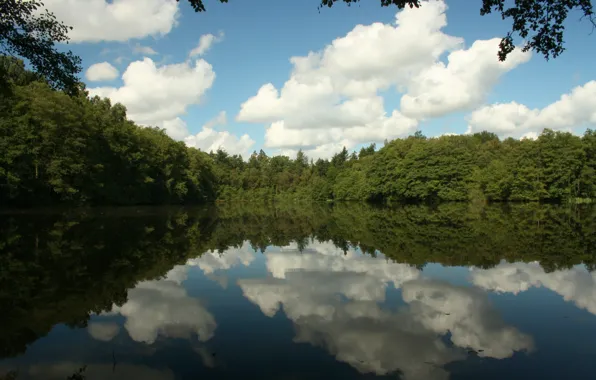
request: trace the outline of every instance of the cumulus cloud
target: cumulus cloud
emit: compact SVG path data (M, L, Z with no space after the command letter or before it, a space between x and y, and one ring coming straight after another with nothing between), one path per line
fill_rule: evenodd
M118 56L118 57L114 59L114 62L118 64L122 64L125 60L127 60L129 59L123 56Z
M204 253L199 258L187 260L186 265L200 268L205 274L211 274L217 271L223 270L227 270L237 265L249 266L255 258L255 252L251 247L250 242L245 241L240 248L230 247L221 254L216 251L210 250Z
M96 63L90 66L87 70L85 74L87 80L92 81L107 81L112 80L117 78L120 72L112 65L108 62L102 62L100 63Z
M406 117L395 110L390 116L377 123L373 129L365 125L346 128L334 127L325 129L317 128L295 129L287 128L284 121L278 121L271 124L265 134L265 146L272 148L289 148L306 147L307 154L312 158L326 157L341 150L344 145L348 150L361 142L373 141L377 142L402 136L415 131L418 124L416 120Z
M188 136L190 132L189 131L186 122L177 116L176 118L170 120L166 120L161 123L161 127L163 127L168 135L172 138L176 140L182 140Z
M310 159L316 160L320 158L324 159L328 158L341 151L345 147L349 150L355 146L354 142L345 139L338 142L321 144L316 146L312 148L301 148L302 152ZM276 152L274 152L274 155L282 155L290 157L295 158L299 150L294 148L287 148L283 149L280 149Z
M463 39L445 34L442 30L447 24L445 3L441 0L423 1L420 9L405 9L397 13L394 24L374 23L370 25L358 25L344 37L338 38L321 51L311 52L305 56L291 58L293 69L290 77L279 90L271 82L262 86L255 95L244 102L237 117L239 121L268 124L265 143L267 147L289 149L301 147L311 148L316 156L328 151L324 146L344 145L349 148L363 142L380 142L387 138L401 137L415 131L420 120L470 108L480 104L501 75L529 59L530 54L518 52L504 63L497 60L498 39L474 42L469 49L463 49ZM405 93L401 101L401 110L385 111L384 98L378 93L392 88ZM446 64L440 60L443 53L449 53Z
M316 314L321 317L332 318L334 311L333 305L313 304L301 301L312 298L324 300L340 293L353 300L370 301L384 301L387 286L391 283L398 288L403 282L419 277L419 271L410 265L393 263L359 254L352 249L345 253L339 249L331 242L315 242L306 250L300 253L295 243L278 249L270 249L265 255L267 268L273 277L269 279L239 280L239 284L242 288L246 297L258 305L265 315L273 316L283 302L285 312L297 319L302 315ZM285 301L291 298L297 302L291 307ZM324 284L319 282L325 280Z
M224 37L224 33L220 32L218 35L208 34L203 35L199 38L199 42L197 46L190 51L189 56L191 57L204 55L214 44L222 41Z
M581 86L575 87L570 93L562 95L559 100L541 109L531 109L524 105L516 102L502 103L486 106L474 111L468 118L468 133L472 133L487 130L503 136L519 137L524 136L531 137L537 135L542 129L547 128L555 130L568 130L574 127L586 125L596 125L596 81L590 81Z
M220 111L217 116L216 116L208 121L204 126L207 128L212 128L218 126L222 126L227 124L227 115L225 111Z
M278 299L286 315L294 323L296 334L294 341L301 342L323 347L339 361L349 364L360 372L387 375L400 370L403 374L403 378L408 380L427 379L449 379L449 374L441 367L447 363L465 358L465 350L448 347L438 336L418 323L405 312L392 313L381 309L376 302L358 300L343 302L337 297L332 297L328 294L318 295L318 291L335 282L336 277L325 280L326 272L320 274L313 273L307 278L303 278L301 273L289 273L286 281L272 278L263 280L251 279L243 280L240 284L246 296L271 315L276 311L276 304L268 302ZM315 281L308 286L304 280ZM355 275L351 274L353 281Z
M93 322L88 325L87 330L90 335L95 339L102 341L110 341L119 333L120 329L118 325L114 323Z
M119 102L127 107L129 118L142 125L148 125L164 127L173 138L181 139L186 135L184 122L178 117L186 112L189 106L200 103L207 90L211 88L215 79L215 74L211 65L203 59L159 66L152 59L145 57L144 59L130 63L122 77L123 83L122 87L98 87L89 89L90 95L110 98L113 103Z
M596 272L589 272L583 267L578 266L567 270L558 270L547 274L539 263L513 263L501 262L498 266L485 270L477 268L471 270L471 278L473 283L480 288L497 292L506 292L516 294L526 291L533 287L543 287L561 295L565 301L572 302L577 306L596 315Z
M250 242L246 241L239 247L231 247L221 254L211 250L206 252L198 258L190 259L183 265L174 266L162 279L142 282L128 292L127 302L121 306L114 305L110 311L100 314L105 317L120 315L126 318L124 327L133 340L150 344L154 343L159 336L172 337L188 337L192 334L196 334L201 342L209 340L214 334L216 327L216 322L212 314L196 299L189 296L182 285L188 275L189 268L197 267L207 275L212 276L215 272L229 269L237 265L249 266L255 258L255 252L251 247ZM87 328L88 332L93 338L103 341L111 341L121 330L117 324L110 322L93 322ZM214 280L226 288L228 279L214 276ZM199 351L203 350L202 346L198 347Z
M189 296L181 284L186 277L187 268L183 266L177 266L170 271L163 280L158 280L141 282L134 288L128 291L128 300L123 306L114 305L112 311L103 315L114 315L119 314L126 318L124 326L131 338L136 341L150 344L154 343L159 336L188 338L195 333L200 341L207 341L213 336L216 328L216 322L212 314L196 299ZM98 336L106 336L105 326ZM93 329L98 332L97 326Z
M137 54L148 55L154 55L158 54L154 49L148 46L144 46L138 43L136 43L133 48L133 52Z
M533 343L530 337L504 324L481 291L420 278L421 272L414 267L358 254L354 249L345 253L330 242L315 242L302 252L298 252L296 245L269 250L265 255L271 278L245 279L237 281L245 296L259 307L266 316L274 316L281 308L296 327L296 341L324 347L339 360L349 364L361 372L383 375L401 371L406 379L449 379L449 373L441 367L448 363L464 359L468 348L483 350L478 355L496 358L509 357L516 350L532 350ZM404 301L410 306L395 311L385 310L378 305L385 300L385 294L389 284L402 289ZM441 335L451 332L453 346L447 345Z
M502 359L512 356L515 351L528 350L533 350L533 341L531 337L510 326L506 326L498 314L491 306L485 293L479 289L471 287L455 286L445 282L422 279L408 282L403 285L402 290L403 299L410 304L410 310L414 319L430 330L440 334L451 333L451 341L458 347L474 349L481 356Z
M206 152L215 151L221 148L230 154L239 154L246 158L250 153L250 148L254 145L255 141L247 134L238 137L227 131L216 131L210 128L203 127L201 131L195 135L189 136L184 139L187 146L200 149Z
M279 253L272 250L264 254L267 260L267 268L274 278L284 279L287 274L299 271L319 271L323 270L330 275L337 273L352 273L363 274L362 278L369 278L374 279L375 283L384 289L387 284L391 283L398 288L403 282L419 277L419 271L410 265L397 263L360 254L352 249L345 252L335 246L332 241L327 242L316 242L310 245L308 250L299 253L296 243L281 248ZM365 292L359 296L353 295L357 299L377 300L382 301L384 297L384 292L372 298L369 293ZM354 292L361 288L364 292L367 287L354 286Z
M216 151L221 148L230 154L239 154L246 158L249 156L251 147L256 143L247 133L239 137L227 131L217 131L213 127L226 124L227 120L226 114L223 110L214 118L210 120L202 127L201 131L194 135L186 136L184 140L187 146L200 149L205 152Z
M412 79L407 86L408 91L401 99L401 110L405 115L419 119L442 116L455 111L470 109L482 103L488 93L494 86L502 75L530 59L531 53L524 53L518 48L503 62L496 59L495 54L501 41L500 37L489 40L475 41L469 49L458 50L450 53L447 59L449 64L438 62L422 71Z
M72 42L126 41L133 38L141 38L149 36L158 36L168 34L176 24L179 13L177 0L114 0L110 1L102 0L44 0L45 7L56 15L57 19L74 28L69 33Z
M207 152L221 148L232 154L239 154L247 158L250 151L255 142L248 134L237 136L227 131L218 131L213 128L219 125L225 125L227 121L226 113L222 111L213 119L207 122L197 134L191 135L187 124L180 116L184 114L190 106L200 103L206 93L213 85L215 78L215 74L211 65L203 59L165 65L158 65L150 58L146 57L142 60L132 62L122 76L123 83L122 87L98 87L89 89L90 96L97 96L110 98L113 103L119 102L126 106L129 118L141 125L157 126L165 129L166 133L175 140L184 141L187 146L197 148Z

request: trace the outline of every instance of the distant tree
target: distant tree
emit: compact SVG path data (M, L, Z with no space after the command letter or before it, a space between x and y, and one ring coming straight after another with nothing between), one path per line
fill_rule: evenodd
M421 132L423 131L417 130L413 136L414 138L421 139L426 139L426 136Z
M596 27L591 0L517 0L513 1L497 0L482 0L482 6L480 10L481 17L494 11L501 13L502 20L509 19L513 20L511 30L502 38L498 55L500 61L504 61L510 53L514 50L513 35L517 34L527 42L522 48L523 52L532 50L543 55L547 61L551 56L556 59L564 50L564 24L570 11L577 9L583 13L582 18L587 18ZM406 7L417 8L421 7L421 0L380 0L381 6L385 7L393 5L401 9ZM321 0L320 8L331 7L337 2L343 2L350 5L361 0ZM195 11L202 12L206 10L202 0L188 0ZM226 4L229 0L218 0Z
M362 159L364 157L373 155L375 153L376 145L375 143L371 143L368 147L362 147L359 153L358 158Z
M337 167L342 167L349 158L349 154L345 146L344 146L341 152L337 153L332 157L331 162L332 166Z
M308 158L302 150L301 148L297 153L296 159L295 161L300 173L303 172L301 171L307 167L308 167Z
M81 59L70 52L60 52L56 47L55 43L68 42L68 32L71 28L58 21L53 14L46 10L42 11L43 3L36 0L0 0L0 54L26 59L40 76L44 77L53 88L61 89L74 94L80 88L77 74L81 72ZM4 88L7 77L4 72L0 71L0 80Z

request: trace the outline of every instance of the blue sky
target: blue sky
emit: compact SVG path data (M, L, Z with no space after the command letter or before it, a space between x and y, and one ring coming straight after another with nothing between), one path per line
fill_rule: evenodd
M162 126L156 115L143 117L143 106L135 106L132 102L142 103L149 94L161 93L168 100L167 89L163 84L151 88L152 78L147 78L147 87L124 88L123 73L138 70L136 83L143 82L139 69L130 64L147 56L157 68L187 62L192 68L196 59L203 59L210 65L215 77L207 88L196 82L188 89L195 94L178 94L188 100L179 113L164 111L168 118L174 116L186 124L171 135L178 139L201 132L204 125L224 111L227 119L188 143L204 149L218 144L234 153L246 154L264 147L267 152L292 154L300 147L315 156L328 156L333 149L343 144L356 150L360 145L406 135L418 128L429 137L446 133L465 133L474 112L472 130L492 129L502 136L532 136L544 127L581 132L596 121L593 86L568 101L540 114L539 110L551 105L578 86L587 86L596 76L594 43L589 22L577 22L579 14L572 15L567 22L565 54L547 63L541 55L519 58L520 62L507 70L476 64L478 57L471 61L470 69L480 71L472 79L468 78L461 96L454 87L453 98L478 92L474 99L423 111L405 114L411 121L394 128L391 119L385 125L386 132L381 132L376 122L356 132L345 133L347 126L356 127L353 120L330 120L328 128L321 117L336 112L322 106L327 100L313 101L289 99L277 111L265 112L266 103L254 103L249 116L236 120L242 105L269 82L279 91L294 70L289 58L323 50L336 39L344 37L359 24L368 26L374 23L393 24L398 11L396 7L381 8L376 0L349 7L339 3L331 9L317 10L318 0L285 1L275 0L244 1L232 0L227 4L206 0L207 13L195 13L184 0L177 4L171 0L150 0L148 7L168 6L177 22L164 21L166 12L145 12L144 7L113 9L114 4L137 6L141 0L114 0L106 3L102 0L80 0L76 9L66 0L48 0L45 5L81 33L90 28L85 36L74 39L69 48L82 57L85 71L94 64L107 62L119 71L114 79L91 81L82 75L92 93L110 97L115 101L121 100L132 112L128 115L142 124L156 124ZM424 93L434 89L411 79L431 65L447 61L448 54L453 50L469 48L476 40L487 40L504 35L511 26L497 15L479 16L480 1L447 0L446 25L439 30L441 34L464 39L462 46L444 49L436 61L419 64L409 74L374 92L382 96L385 113L390 116L393 110L401 111L402 95L409 93L414 98L427 96L450 103L449 95ZM352 60L376 67L374 52L370 52L371 62L366 62L361 44L341 53L346 63ZM426 45L422 35L405 35L411 45L396 57L396 72L403 68L402 62L416 50L411 44ZM198 45L201 35L212 34L218 39L204 55L189 58L189 52ZM266 141L265 130L278 120L285 123L274 140ZM495 103L518 103L498 110L499 120L488 112ZM135 53L135 46L149 47L157 53L148 55ZM342 81L361 75L352 68L341 74ZM550 125L553 115L561 115L561 110L568 113L565 119ZM351 97L339 93L328 102L341 102ZM135 22L139 23L138 30L127 34L126 30ZM245 134L249 135L239 147L235 139ZM377 81L392 73L373 74ZM157 106L147 99L146 106L154 111ZM100 19L98 25L91 29L94 15ZM459 69L452 80L459 81L456 75L468 75ZM302 120L310 111L314 120ZM101 19L102 11L114 18ZM493 76L490 84L480 83ZM186 87L182 78L176 85ZM338 112L348 114L347 106ZM421 17L412 12L408 17ZM515 116L509 115L515 107Z

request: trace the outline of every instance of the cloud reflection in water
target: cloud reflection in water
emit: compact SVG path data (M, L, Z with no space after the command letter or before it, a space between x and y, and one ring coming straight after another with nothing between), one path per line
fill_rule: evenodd
M294 322L297 331L295 341L324 347L339 360L349 364L361 372L382 375L399 371L408 379L447 379L450 375L442 368L445 364L466 358L468 348L479 351L479 356L491 357L499 359L509 357L517 350L533 350L532 338L512 327L506 326L489 302L484 292L476 288L456 286L443 282L421 278L422 272L412 266L361 255L352 250L345 253L330 243L313 243L307 251L299 252L291 246L266 253L267 267L272 277L260 279L245 279L237 281L245 296L260 308L265 315L272 316L282 307L287 317ZM384 301L389 284L401 289L405 305L396 311L385 310L378 304ZM440 336L450 332L452 345Z

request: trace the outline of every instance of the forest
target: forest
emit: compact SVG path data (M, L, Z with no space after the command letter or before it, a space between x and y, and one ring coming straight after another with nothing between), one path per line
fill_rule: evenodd
M141 127L127 119L125 106L95 97L89 97L82 84L75 95L54 88L40 75L26 69L22 60L2 55L0 59L0 73L6 84L0 94L0 204L5 206L78 205L135 205L196 204L230 200L253 201L292 200L323 201L366 201L375 203L463 201L505 201L578 202L596 199L596 132L588 129L581 137L568 132L544 130L536 140L499 139L497 135L488 132L428 138L420 132L406 138L387 141L379 148L374 144L351 153L345 148L330 159L311 160L300 150L295 158L285 156L269 156L263 151L253 153L247 160L223 151L203 152L170 138L159 128Z
M62 323L72 327L85 327L92 314L111 309L113 304L122 305L127 301L127 290L141 281L160 278L176 265L183 265L188 259L200 257L209 250L223 254L231 247L241 248L247 240L255 253L266 252L270 246L285 246L293 242L303 251L312 240L331 243L345 252L352 247L372 256L383 254L392 261L410 264L422 270L428 262L449 266L473 266L490 269L504 260L511 262L538 262L548 272L565 269L583 263L590 270L596 269L596 221L594 208L585 206L541 205L536 203L479 205L471 203L445 203L437 205L401 205L397 207L379 207L362 203L346 202L337 204L315 203L302 204L286 203L275 206L250 203L194 207L130 207L33 210L0 215L0 309L7 312L0 314L0 359L22 354L29 344L48 333L55 324Z

